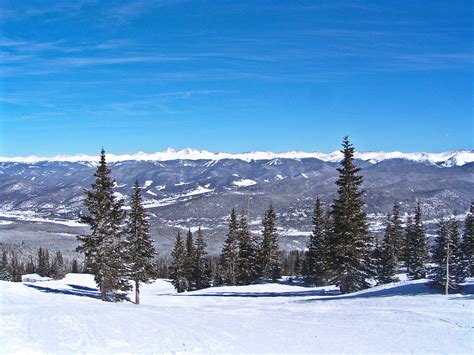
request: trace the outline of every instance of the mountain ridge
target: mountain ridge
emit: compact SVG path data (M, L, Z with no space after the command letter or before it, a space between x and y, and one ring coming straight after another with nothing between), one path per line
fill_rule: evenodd
M199 150L191 148L186 148L179 150L169 148L161 152L148 153L140 152L129 154L107 154L107 161L112 162L135 161L159 161L182 160L210 160L215 161L227 159L234 159L246 161L263 160L288 159L303 159L312 158L321 160L327 162L339 162L342 158L342 154L339 150L328 153L296 151L291 151L276 153L268 151L254 151L241 153L212 152L204 150ZM379 151L355 152L354 158L361 160L367 161L373 164L386 160L395 159L402 159L432 164L444 167L461 166L474 161L474 150L468 149L461 149L436 153L422 152L406 153L398 151L387 152ZM98 156L82 154L74 155L58 155L49 157L37 156L36 155L11 157L0 157L0 162L24 163L28 163L32 164L42 162L86 162L93 163L98 161Z

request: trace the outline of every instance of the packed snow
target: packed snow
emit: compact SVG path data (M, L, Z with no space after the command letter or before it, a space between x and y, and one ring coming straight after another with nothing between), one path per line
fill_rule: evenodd
M474 279L470 279L465 294L443 295L426 286L426 280L400 282L378 287L347 295L339 295L334 287L307 288L287 282L230 287L217 287L177 295L168 280L161 280L142 287L141 306L130 303L108 303L98 300L98 292L91 275L69 274L64 280L22 283L0 282L1 307L0 346L3 354L20 353L176 353L193 352L209 354L216 353L426 353L473 353L474 313L472 293L474 286Z
M279 153L260 151L256 151L245 153L229 153L221 152L217 153L189 148L178 150L169 148L163 152L149 153L140 152L133 154L125 154L121 155L107 154L107 160L110 162L118 162L131 160L148 161L189 160L211 160L205 164L207 167L211 167L218 161L224 159L239 159L248 162L254 160L272 160L272 164L276 164L278 158L293 159L314 158L330 162L339 162L342 158L342 154L339 150L329 153L295 151L283 152ZM375 163L389 159L403 159L434 164L438 164L445 167L452 166L460 166L474 161L474 150L465 149L438 153L429 153L425 152L405 153L397 151L391 152L374 151L366 152L355 152L355 158ZM32 156L22 157L0 157L0 162L9 162L32 163L47 161L70 162L83 162L94 163L98 161L98 156L79 154L77 155L59 155L51 157Z

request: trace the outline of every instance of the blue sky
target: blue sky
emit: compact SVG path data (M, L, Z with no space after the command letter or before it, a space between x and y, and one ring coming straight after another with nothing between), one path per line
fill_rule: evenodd
M349 134L358 150L439 151L473 147L472 5L470 1L360 1L136 1L0 1L0 156L97 153L102 146L114 153L163 150L168 147L192 147L214 151L240 152L254 150L284 151L288 150L331 151L338 149L343 135Z

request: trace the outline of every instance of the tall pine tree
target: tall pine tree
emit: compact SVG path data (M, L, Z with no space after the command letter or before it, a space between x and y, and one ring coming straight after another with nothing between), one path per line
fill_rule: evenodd
M63 279L66 273L64 261L63 257L60 251L57 251L53 259L51 267L51 276L55 279Z
M271 204L266 211L262 221L263 229L263 236L260 254L260 267L262 271L262 276L265 278L270 278L274 281L281 277L281 264L276 223L276 214Z
M427 249L427 241L422 219L422 211L421 206L419 203L415 209L414 213L413 224L409 225L407 222L407 230L406 234L407 238L407 258L406 263L408 276L412 279L420 279L426 277L426 264L428 256Z
M333 229L328 240L328 255L330 267L335 276L333 280L343 293L352 292L369 287L368 279L373 275L371 260L372 239L369 233L366 214L363 210L364 202L362 198L363 192L361 188L363 177L359 175L360 169L354 165L354 147L345 136L342 146L343 161L338 169L339 177L336 183L338 187L338 198L333 201L332 208Z
M400 213L400 203L395 202L392 211L390 221L392 237L394 245L395 253L396 258L398 262L403 259L404 247L404 241L403 224Z
M90 267L100 291L102 300L114 300L121 299L123 295L117 295L115 291L125 291L131 288L126 278L126 268L124 234L124 225L125 214L123 208L124 201L116 197L113 190L115 182L110 176L111 171L107 165L104 148L100 155L100 160L95 173L96 180L86 192L86 197L84 204L89 214L81 216L81 221L90 226L91 234L77 236L81 245L76 249L85 254L87 265Z
M51 269L50 264L49 255L48 251L40 247L38 250L37 261L37 274L41 276L50 276Z
M470 209L468 213L464 222L463 237L462 243L463 257L467 265L468 271L468 275L473 278L474 274L474 202L471 202Z
M156 267L154 260L156 253L149 230L150 226L147 214L143 206L143 202L142 198L141 189L137 180L135 183L131 200L130 210L127 217L126 232L127 271L128 277L135 283L135 303L140 304L140 282L149 284L156 275Z
M194 258L195 258L194 269L193 281L196 289L202 289L210 286L210 271L208 263L206 259L206 245L203 233L200 227L197 232L196 239L195 253Z
M185 276L188 281L187 291L197 289L194 281L195 271L195 248L193 239L193 235L190 228L187 233L185 248L186 248L185 254L184 267Z
M305 281L308 285L319 286L323 285L325 282L325 277L324 273L325 267L325 256L324 251L325 249L326 221L319 197L318 196L315 203L312 220L313 227L308 246L308 250L305 256L305 268L304 273Z
M398 270L398 237L399 237L396 224L396 220L393 215L388 214L386 224L384 237L380 249L380 254L379 265L377 274L379 283L389 283L397 280L395 277L395 275Z
M178 293L186 291L188 287L188 282L185 275L185 249L183 241L181 236L179 232L177 233L175 244L171 254L172 259L170 267L170 277L174 286Z
M230 219L227 236L219 259L219 267L220 277L222 278L222 282L226 284L233 285L237 284L237 268L239 253L239 225L236 213L234 209L232 209Z
M259 278L260 274L258 248L256 241L251 234L248 222L248 216L243 210L241 216L239 223L239 238L238 236L239 244L239 249L237 278L239 283L244 284L249 284L255 281Z
M458 291L460 287L460 283L464 281L466 274L466 269L461 246L461 240L459 230L460 228L458 222L453 218L447 220L443 219L439 222L438 231L432 251L433 253L433 261L436 265L430 278L432 279L436 287L444 289L446 293L453 291Z

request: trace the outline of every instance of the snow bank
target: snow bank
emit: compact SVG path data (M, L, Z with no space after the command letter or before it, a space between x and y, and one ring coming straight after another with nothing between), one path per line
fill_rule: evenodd
M249 179L240 179L242 180L233 181L233 185L240 187L252 186L257 184L258 183L253 180Z
M51 281L52 279L48 277L44 277L39 275L35 273L31 274L28 274L22 275L21 280L23 282L36 282L41 281L39 282L46 281Z

